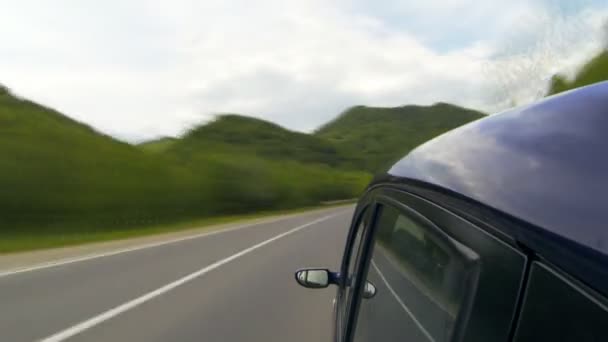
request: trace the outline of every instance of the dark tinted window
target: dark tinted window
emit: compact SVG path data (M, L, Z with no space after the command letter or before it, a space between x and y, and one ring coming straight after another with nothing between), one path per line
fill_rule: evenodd
M418 223L423 227L432 226L436 228L427 230L429 232L439 229L457 241L473 250L479 257L480 263L478 279L474 293L474 299L470 314L458 317L468 317L466 324L457 323L457 327L465 327L464 334L461 339L455 341L474 342L503 341L509 340L513 324L512 320L515 314L517 301L521 289L526 259L524 255L491 233L493 230L490 224L500 216L484 215L485 225L479 226L430 202L408 193L386 189L380 201L386 199L399 208L406 206L417 213L423 216L426 223ZM470 212L475 214L476 210L473 205ZM396 199L400 204L394 203Z
M520 342L545 341L574 341L578 342L597 341L608 341L608 312L606 307L596 298L578 288L541 264L534 263L531 271L529 283L516 337L516 341Z
M410 213L398 210L390 206L383 206L375 229L375 238L371 261L366 278L378 288L375 298L361 300L355 331L355 341L449 341L453 335L460 313L466 312L465 307L469 305L467 291L473 291L478 257L474 252L446 236L438 228L413 217Z

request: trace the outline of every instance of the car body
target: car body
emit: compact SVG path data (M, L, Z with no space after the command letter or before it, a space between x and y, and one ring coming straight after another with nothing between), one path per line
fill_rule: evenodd
M347 239L341 269L337 271L307 269L306 272L328 272L316 288L334 284L338 287L335 303L335 341L578 341L608 341L608 81L548 98L534 104L484 118L451 131L420 146L394 165L387 173L376 177L358 202ZM308 286L301 276L298 283Z

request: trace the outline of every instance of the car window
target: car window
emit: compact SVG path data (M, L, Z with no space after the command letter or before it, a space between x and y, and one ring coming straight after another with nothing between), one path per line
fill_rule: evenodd
M590 294L568 282L545 266L535 262L532 267L530 278L515 340L517 342L546 341L575 341L579 342L596 341L608 341L608 309L600 298L594 298Z
M478 257L471 250L440 234L435 228L413 219L410 215L391 206L382 206L376 226L371 260L366 278L377 287L376 297L361 300L354 335L354 341L449 341L453 335L459 313L463 312L465 293L471 287L471 277L478 265L475 261Z

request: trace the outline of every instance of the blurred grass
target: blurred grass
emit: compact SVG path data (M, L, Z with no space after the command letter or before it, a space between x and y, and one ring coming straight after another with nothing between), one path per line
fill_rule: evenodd
M131 238L164 233L192 230L199 230L203 228L211 229L218 225L230 223L235 224L261 218L299 213L312 210L344 206L348 204L341 203L334 205L323 205L284 210L274 210L238 215L228 215L179 221L162 224L143 224L127 226L101 227L81 225L69 225L63 224L52 227L42 232L35 227L31 229L25 228L9 232L3 235L0 241L0 254L4 254L49 248L64 247L73 245Z

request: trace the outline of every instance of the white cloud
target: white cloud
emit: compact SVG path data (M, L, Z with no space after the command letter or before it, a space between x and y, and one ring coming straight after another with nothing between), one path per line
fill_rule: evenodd
M488 99L488 109L500 110L512 104L518 105L528 103L543 96L546 92L548 83L552 75L559 73L570 77L592 56L598 53L602 47L602 23L608 19L608 6L600 10L588 8L568 15L558 14L554 11L546 10L538 12L535 21L528 22L520 32L514 32L501 41L502 45L498 45L494 48L495 54L486 64L486 76L489 88L495 92L496 97Z
M578 10L561 17L553 17L555 10L542 1L481 2L469 0L427 1L403 5L398 1L374 2L374 9L356 1L207 1L61 1L47 2L25 1L0 4L4 10L0 14L0 80L18 93L54 107L101 130L129 140L136 140L164 134L177 134L186 127L220 112L237 112L269 119L293 129L312 130L349 106L359 104L392 106L410 103L427 104L446 101L482 109L497 109L504 105L504 99L488 96L488 89L502 82L521 91L514 95L518 101L527 101L540 85L536 76L528 86L524 77L512 75L523 65L540 62L543 72L555 66L560 69L578 62L597 46L595 39L572 39L585 30L596 35L606 12ZM508 82L497 80L495 69L507 70ZM543 47L541 42L566 37L570 38ZM545 60L535 55L552 55Z

